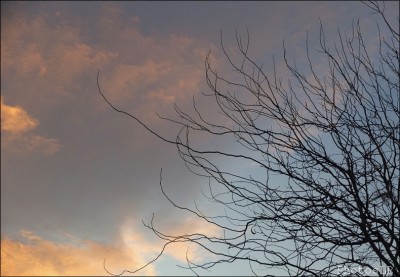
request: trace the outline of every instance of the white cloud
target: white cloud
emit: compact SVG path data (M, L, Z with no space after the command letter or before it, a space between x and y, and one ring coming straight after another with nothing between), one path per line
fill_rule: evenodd
M130 220L126 220L120 227L120 235L123 242L127 247L140 254L140 256L149 261L155 258L160 252L163 246L166 241L157 238L153 238L150 243L148 236L147 239L137 231L134 224ZM178 222L174 219L174 224L156 228L157 230L162 232L167 235L177 235L197 233L212 236L217 236L219 230L213 225L192 216L193 217L180 218ZM194 243L176 242L167 246L163 255L165 256L169 256L184 264L187 264L187 254L191 261L200 262L209 257L211 254L202 249L200 246ZM151 234L155 237L156 235Z

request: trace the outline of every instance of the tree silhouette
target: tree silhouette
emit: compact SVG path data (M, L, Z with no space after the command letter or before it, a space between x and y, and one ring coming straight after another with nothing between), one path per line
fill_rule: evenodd
M339 41L330 45L327 41L321 24L319 40L319 54L325 58L326 70L321 72L313 62L307 42L307 71L290 61L283 44L283 61L291 75L285 83L275 70L271 77L249 56L249 38L237 35L237 46L241 58L234 57L221 45L227 61L238 75L231 79L220 75L213 69L208 56L205 62L206 79L212 94L204 94L214 98L226 124L219 124L206 119L194 102L192 116L176 107L178 119L165 119L183 127L174 141L160 135L133 115L114 107L99 89L100 93L112 108L133 118L160 139L176 145L179 153L189 169L196 174L209 178L209 200L224 206L225 213L217 216L207 216L199 210L178 206L165 192L160 181L162 192L175 207L188 211L220 230L219 235L212 236L205 234L166 234L154 227L153 220L146 226L166 242L160 256L168 244L178 242L194 243L213 254L210 259L198 265L188 259L188 266L194 273L196 268L208 269L217 264L245 260L256 275L256 268L279 268L284 275L308 275L312 276L353 274L358 275L400 276L400 154L399 39L398 27L391 25L385 16L381 2L366 2L367 6L381 16L390 37L383 37L378 27L377 52L369 52L360 27L356 22L350 35L339 32ZM205 133L235 141L236 145L233 151L203 149L190 143L192 138ZM245 163L250 163L264 174L257 177L224 170L215 157L233 159Z

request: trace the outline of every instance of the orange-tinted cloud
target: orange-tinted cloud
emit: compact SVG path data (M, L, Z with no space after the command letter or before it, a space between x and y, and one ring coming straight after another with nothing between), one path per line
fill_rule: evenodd
M163 242L151 236L144 236L130 219L120 226L120 233L116 240L110 243L102 243L90 240L82 240L69 234L59 237L59 241L48 240L30 231L21 231L21 239L18 240L3 236L1 242L1 276L7 276L46 276L50 275L59 276L109 275L102 266L105 259L107 270L114 274L120 274L125 270L134 271L140 268L156 257L162 249ZM162 257L169 256L186 265L186 254L193 261L200 261L209 256L195 244L176 243L168 246ZM211 235L217 233L215 228L196 219L189 217L177 224L165 228L166 233L179 234L196 232ZM157 275L155 264L150 264L136 274L151 276Z
M22 133L34 129L38 126L38 121L30 117L25 110L18 106L11 106L4 104L2 97L1 99L1 130L7 132L15 134Z
M66 242L56 242L45 239L30 232L25 232L22 232L23 241L18 241L6 237L2 239L1 246L1 276L19 276L23 275L36 276L47 276L51 275L68 276L78 276L89 275L93 276L108 275L102 266L105 258L107 262L106 268L114 273L118 273L127 268L141 267L145 261L133 251L123 245L117 244L112 245L85 240L85 241L76 239ZM154 266L150 265L140 272L141 275L155 275Z
M3 135L2 138L2 145L6 150L10 150L14 152L37 152L46 155L51 155L58 151L60 147L58 140L37 135L32 132L39 125L39 121L33 118L20 106L11 106L4 103L1 97L1 130Z

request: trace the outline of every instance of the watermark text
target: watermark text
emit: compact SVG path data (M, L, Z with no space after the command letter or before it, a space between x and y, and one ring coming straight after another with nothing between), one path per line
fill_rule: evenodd
M340 276L356 275L357 276L367 276L380 275L378 274L384 275L388 275L392 274L392 268L387 266L380 266L376 268L373 268L359 265L359 266L352 267L343 265L344 266L338 266L337 271Z

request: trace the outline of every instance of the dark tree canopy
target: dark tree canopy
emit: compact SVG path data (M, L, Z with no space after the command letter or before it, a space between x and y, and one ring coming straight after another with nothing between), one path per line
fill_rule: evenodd
M249 37L236 36L240 59L235 58L221 45L227 61L234 70L237 77L231 78L219 75L213 68L208 57L205 62L206 80L212 93L205 96L214 98L227 125L209 121L193 102L194 116L176 107L178 119L166 119L172 124L179 124L182 128L175 141L164 137L148 127L133 115L117 109L105 98L114 109L130 116L163 140L176 145L180 155L191 171L209 179L208 199L225 207L225 213L216 217L205 215L199 210L179 206L162 191L175 207L189 211L221 231L219 237L205 234L166 234L155 228L152 221L147 226L168 244L176 242L194 243L216 255L201 264L195 264L188 260L188 265L195 273L197 268L210 268L219 263L229 263L239 260L248 261L251 268L264 268L264 276L270 268L279 268L284 275L341 275L351 273L358 275L400 276L400 156L399 37L398 26L392 26L386 19L381 3L368 1L367 5L383 19L385 29L391 37L376 36L377 53L370 53L359 24L355 22L352 34L339 33L340 41L327 43L321 24L319 54L325 58L325 71L318 70L313 62L313 56L307 43L307 69L302 69L288 57L284 46L283 60L291 75L288 80L282 79L276 69L271 77L249 56ZM204 133L237 142L234 151L202 149L191 143L191 139ZM225 171L213 157L235 159L241 162L250 162L263 172L263 177ZM275 176L281 177L277 183Z

